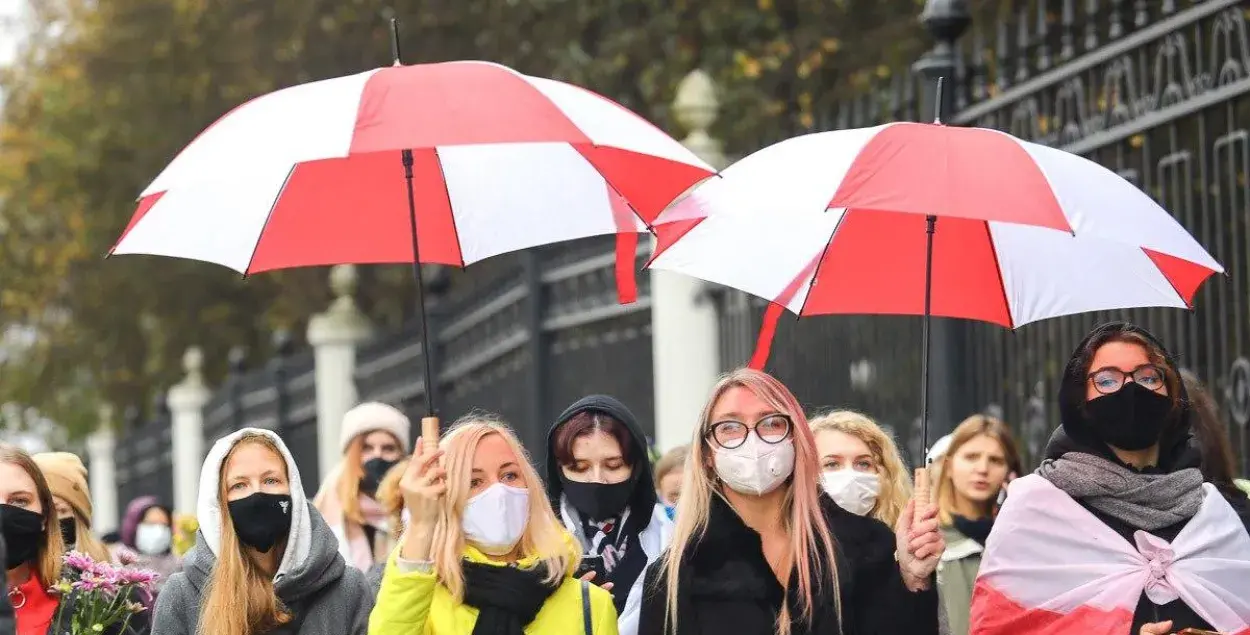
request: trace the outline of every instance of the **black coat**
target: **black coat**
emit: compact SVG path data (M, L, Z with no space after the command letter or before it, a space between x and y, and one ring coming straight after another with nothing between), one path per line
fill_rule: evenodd
M821 494L821 508L835 541L840 600L835 602L828 590L818 591L810 624L798 618L797 571L791 577L788 596L765 559L759 534L744 525L738 515L718 496L713 496L707 530L700 542L685 552L678 594L678 618L675 630L664 631L666 579L660 559L647 568L638 635L723 635L771 635L783 600L791 607L792 635L913 635L929 635L938 633L938 598L935 588L914 594L905 588L895 557L894 533L881 522L849 513ZM836 605L841 604L841 621Z
M1137 469L1123 463L1107 445L1098 439L1084 412L1087 361L1078 354L1088 343L1107 338L1107 334L1123 329L1132 330L1152 340L1166 353L1169 371L1179 378L1179 370L1171 356L1157 339L1145 329L1114 321L1095 328L1082 342L1068 362L1059 390L1058 399L1062 424L1053 434L1045 450L1045 458L1056 459L1070 452L1090 454L1112 461L1130 470ZM1184 469L1201 467L1201 454L1191 431L1190 417L1194 416L1188 404L1188 397L1182 384L1179 395L1181 407L1165 428L1160 440L1159 464L1139 471L1158 473L1170 473ZM1130 635L1136 635L1145 623L1173 620L1173 632L1186 628L1213 629L1181 599L1162 605L1154 605L1143 592L1136 608ZM1139 528L1105 514L1077 499L1078 503L1132 545L1136 544L1133 535ZM1250 533L1250 501L1244 496L1224 495L1237 513L1243 525ZM1153 535L1171 542L1189 521L1185 520L1170 526L1150 531Z

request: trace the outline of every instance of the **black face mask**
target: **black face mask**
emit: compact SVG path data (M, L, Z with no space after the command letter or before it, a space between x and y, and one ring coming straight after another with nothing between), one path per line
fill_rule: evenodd
M228 509L236 534L243 545L251 547L262 553L267 553L281 540L288 536L291 528L291 515L292 499L290 495L262 493L254 493L244 498L228 502Z
M600 521L616 517L625 507L633 493L635 483L632 477L620 483L610 484L576 482L568 479L561 475L564 492L573 507L588 519Z
M1085 412L1091 431L1102 441L1111 447L1130 451L1143 450L1158 443L1165 424L1172 409L1172 402L1168 397L1132 382L1126 382L1120 390L1088 401L1085 405Z
M376 457L367 461L363 465L364 474L359 485L362 492L371 497L375 495L379 487L381 482L387 473L397 462L388 460L380 457Z
M67 517L59 520L60 531L63 539L64 545L66 550L71 550L76 544L76 534L77 526L74 517Z
M7 547L6 562L6 570L10 570L35 559L46 541L46 535L44 531L44 515L7 504L0 504L0 527Z

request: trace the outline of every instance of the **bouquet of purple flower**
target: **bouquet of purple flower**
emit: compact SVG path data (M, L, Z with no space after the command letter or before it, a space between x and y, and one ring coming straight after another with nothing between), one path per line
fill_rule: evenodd
M58 635L97 635L115 626L118 631L124 631L133 615L149 609L153 596L152 592L159 575L153 571L125 566L115 566L110 563L96 561L84 553L73 551L65 554L62 577L50 590L61 597L57 615ZM65 614L67 607L71 614Z

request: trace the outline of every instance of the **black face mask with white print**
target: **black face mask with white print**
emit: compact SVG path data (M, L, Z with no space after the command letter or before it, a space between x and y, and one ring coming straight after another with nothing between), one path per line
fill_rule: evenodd
M267 553L279 542L288 536L291 528L291 515L292 499L290 495L259 492L228 503L228 509L235 532L242 544L253 548L262 553Z

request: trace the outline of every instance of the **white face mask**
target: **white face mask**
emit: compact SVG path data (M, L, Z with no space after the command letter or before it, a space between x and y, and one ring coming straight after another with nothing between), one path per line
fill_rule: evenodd
M171 545L172 537L170 527L162 524L142 523L137 528L135 542L136 548L144 555L160 555L168 551Z
M488 555L500 556L509 553L516 545L526 529L529 513L529 489L512 487L501 483L495 483L469 500L466 505L462 521L462 528L468 542Z
M761 496L774 490L793 474L795 456L792 438L776 444L769 444L751 432L743 445L732 449L714 447L714 466L718 475L731 489L742 494Z
M857 515L865 516L874 508L880 492L880 480L877 474L848 469L835 470L822 473L822 485L827 494L842 508Z

